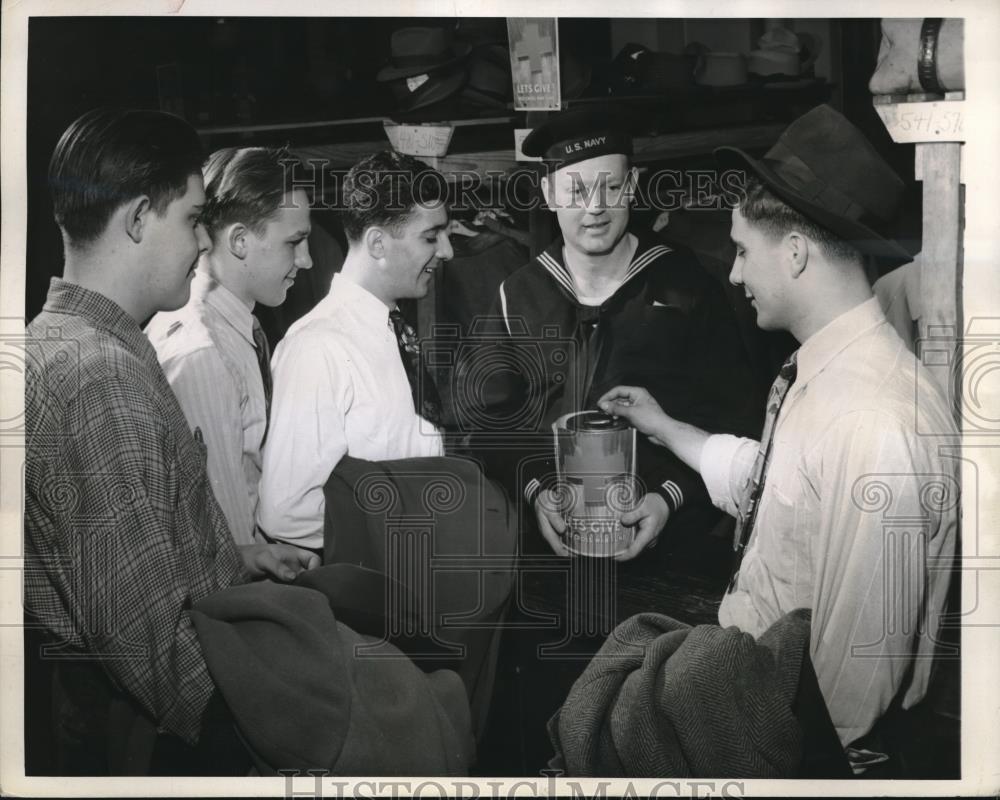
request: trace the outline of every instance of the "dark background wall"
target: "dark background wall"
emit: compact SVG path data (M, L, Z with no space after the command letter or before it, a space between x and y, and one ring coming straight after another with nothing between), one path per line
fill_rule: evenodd
M448 19L386 18L295 18L35 17L29 27L27 131L28 203L26 314L29 319L41 309L50 276L61 274L62 244L52 216L45 179L48 160L61 132L75 117L94 106L110 104L169 109L181 114L198 128L392 115L392 95L373 78L388 58L392 30L409 25L434 24L453 28L466 40L507 42L504 18ZM872 107L866 83L874 68L879 40L878 20L848 20L829 23L828 62L834 87L832 102L842 108L892 161L904 179L912 178L912 148L893 147ZM643 20L570 19L560 20L560 46L600 75L614 56L620 42L645 32L665 49L683 23L678 20ZM316 130L286 131L210 138L211 147L241 143L297 143L321 135ZM714 31L747 39L747 50L760 21L735 20L699 21L701 36Z

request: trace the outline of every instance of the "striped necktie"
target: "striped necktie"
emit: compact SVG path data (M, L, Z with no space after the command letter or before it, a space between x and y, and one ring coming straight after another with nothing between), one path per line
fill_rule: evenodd
M252 332L258 365L261 374L265 404L265 432L261 444L263 445L269 427L270 413L273 389L272 378L270 367L270 351L266 335L257 319L254 315L253 319Z
M764 485L772 447L775 424L782 405L790 387L795 380L797 372L797 350L788 359L783 365L769 392L764 427L759 447L751 471L743 488L738 508L737 523L734 539L735 561L728 589L729 593L735 589L741 564L755 520Z

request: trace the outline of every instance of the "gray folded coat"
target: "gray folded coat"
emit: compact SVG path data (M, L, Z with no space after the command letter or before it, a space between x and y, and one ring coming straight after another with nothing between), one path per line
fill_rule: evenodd
M664 615L645 613L631 617L616 628L572 688L565 703L549 722L549 733L557 753L550 765L576 777L795 777L799 768L806 734L794 711L800 675L809 658L810 611L801 609L784 616L757 640L736 628L702 625L692 628Z
M264 582L232 587L204 598L190 611L208 667L261 771L272 774L282 769L325 769L334 775L465 775L475 753L465 689L457 674L445 669L426 675L392 644L358 634L335 619L325 595L312 589Z

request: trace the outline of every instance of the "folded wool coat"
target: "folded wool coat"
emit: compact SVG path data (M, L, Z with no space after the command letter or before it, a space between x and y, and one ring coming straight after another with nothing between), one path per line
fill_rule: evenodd
M325 769L335 775L465 775L473 757L471 722L464 686L456 673L444 670L425 675L392 644L358 634L335 619L326 596L316 590L264 581L232 587L204 598L190 612L210 671L262 773L271 774L283 769Z
M375 461L343 456L325 485L324 563L351 563L381 571L407 584L400 572L413 581L433 578L434 609L424 609L437 617L447 613L475 623L502 605L510 593L514 577L517 519L515 510L501 487L484 476L481 467L472 459L450 456L420 457ZM438 557L451 562L452 568L432 573L401 565L416 544L407 543L407 532L426 530L432 539L425 557ZM410 591L426 591L426 587L406 585Z
M702 625L692 628L664 615L645 613L631 617L616 628L570 691L565 703L549 722L549 733L557 753L551 765L577 777L793 777L799 774L807 735L796 716L795 706L800 676L809 659L810 612L798 609L779 620L757 640L736 628Z
M429 662L457 670L468 690L476 733L482 736L493 691L503 618L514 579L517 513L501 487L485 477L479 464L470 459L452 456L420 457L375 461L343 456L324 486L325 508L324 564L351 564L374 569L403 586L409 606L399 594L386 610L391 629L423 630L422 641L393 639L424 666Z

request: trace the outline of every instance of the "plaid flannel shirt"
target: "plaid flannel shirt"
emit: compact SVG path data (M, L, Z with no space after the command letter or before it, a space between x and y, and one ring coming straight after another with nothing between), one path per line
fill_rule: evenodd
M98 660L115 685L140 703L162 729L193 743L198 738L202 714L214 688L187 610L193 603L215 591L248 579L206 475L204 446L190 430L147 339L134 319L104 296L54 278L42 313L27 326L26 356L25 589L27 610L56 642L46 657Z

